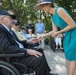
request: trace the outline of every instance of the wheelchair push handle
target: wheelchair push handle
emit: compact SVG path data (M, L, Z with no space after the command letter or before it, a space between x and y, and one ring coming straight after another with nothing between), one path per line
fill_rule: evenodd
M0 57L7 57L5 58L10 57L21 57L25 55L25 53L15 53L13 54L0 54Z

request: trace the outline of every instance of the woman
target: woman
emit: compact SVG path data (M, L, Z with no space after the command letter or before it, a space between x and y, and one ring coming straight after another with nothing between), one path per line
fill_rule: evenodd
M32 33L32 29L28 29L28 34L29 32L28 36L31 38L36 38L35 34Z
M59 46L61 50L63 49L62 46L62 39L63 35L62 34L58 34L54 39L55 40L56 48L54 49L58 49ZM60 31L61 29L57 27L57 31Z
M76 41L76 24L75 23L68 13L64 8L60 7L55 8L52 0L39 0L37 6L36 4L35 9L42 10L46 13L50 13L51 15L52 22L52 26L53 30L50 32L43 35L41 35L43 36L39 38L41 39L46 36L50 36L51 34L52 37L56 37L57 35L61 33L65 33L63 44L64 51L65 53L66 61L67 71L67 75L74 75L74 74L76 67L76 45L75 47ZM61 29L63 30L57 31L57 27L63 28Z

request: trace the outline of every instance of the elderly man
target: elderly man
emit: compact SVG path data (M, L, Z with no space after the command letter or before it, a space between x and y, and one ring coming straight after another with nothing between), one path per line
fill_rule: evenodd
M42 53L35 50L33 50L29 49L29 50L24 48L24 42L22 42L18 41L16 35L14 38L13 34L10 29L12 26L12 20L14 19L12 19L14 15L11 15L7 12L9 11L3 11L1 15L0 14L1 19L0 17L1 22L0 27L0 52L3 53L19 53L24 52L25 53L25 57L21 58L23 59L19 59L17 57L17 62L19 60L19 62L23 63L28 67L29 66L33 68L35 70L36 74L37 75L53 75L55 74L50 74L49 72L50 70L47 64L46 60L44 56L44 54L42 54ZM14 61L16 61L15 59Z

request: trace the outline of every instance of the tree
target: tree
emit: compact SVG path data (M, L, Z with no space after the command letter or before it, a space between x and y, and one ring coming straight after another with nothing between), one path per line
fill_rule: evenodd
M33 19L38 17L34 14L37 14L34 12L36 12L33 8L35 4L36 3L32 3L35 2L32 0L27 0L25 5L24 0L4 0L3 3L3 9L8 10L13 10L15 13L17 17L17 21L18 19L20 21L22 25L26 24L29 17L33 17L31 18ZM33 2L32 2L32 1L33 1Z
M42 12L43 11L38 11L34 10L34 6L37 4L37 0L26 0L25 4L24 1L25 0L3 0L3 9L7 10L11 10L10 9L14 11L17 17L17 21L18 19L21 23L21 25L26 25L28 18L32 18L32 19L34 22L35 24L38 17L39 19L39 17L42 18L44 23L45 23L46 29L46 30L50 30L50 28L49 28L51 24L50 17L50 15L47 15ZM61 6L68 10L70 14L71 14L75 21L76 21L76 19L74 17L76 13L75 11L74 13L74 9L76 9L76 0L54 0L54 2L58 5L56 6Z
M73 19L76 21L75 16L76 12L74 12L74 9L76 9L76 0L54 0L57 5L63 7L68 10Z

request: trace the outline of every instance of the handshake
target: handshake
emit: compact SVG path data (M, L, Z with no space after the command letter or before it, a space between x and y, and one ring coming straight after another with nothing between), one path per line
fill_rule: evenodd
M26 41L28 41L28 43L32 44L40 42L42 40L42 36L38 38L32 38Z
M36 56L38 58L43 55L42 53L35 50L27 49L27 54ZM34 44L40 42L43 38L42 34L39 38L32 38L26 41L29 42L27 43Z
M36 56L38 58L43 55L42 53L35 50L29 49L27 49L27 54ZM29 43L32 44L38 43L42 38L40 37L38 38L32 38L26 41Z

